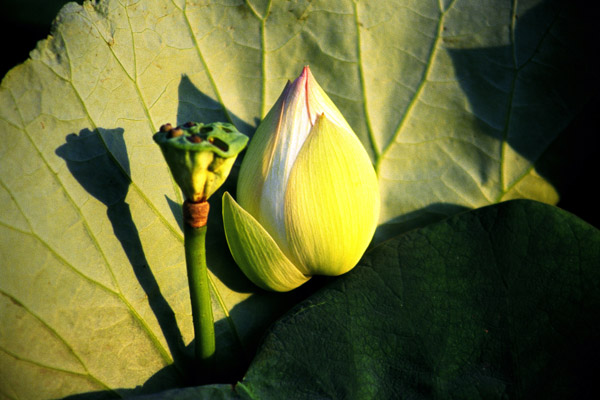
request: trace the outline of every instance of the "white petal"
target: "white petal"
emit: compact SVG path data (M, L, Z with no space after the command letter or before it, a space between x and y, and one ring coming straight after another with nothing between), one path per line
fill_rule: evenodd
M270 166L263 185L260 203L260 222L273 237L285 253L290 254L285 239L284 196L289 176L299 152L308 136L312 125L308 114L306 92L306 74L303 74L293 82L284 94L282 109L276 134L274 134L272 152L265 156L270 157Z

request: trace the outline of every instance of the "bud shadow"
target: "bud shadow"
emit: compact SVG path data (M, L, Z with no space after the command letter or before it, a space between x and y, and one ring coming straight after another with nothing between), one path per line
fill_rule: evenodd
M251 137L260 121L257 119L254 120L254 125L250 124L237 116L227 109L220 103L216 101L198 89L191 80L188 75L183 74L178 87L178 100L177 125L182 125L189 121L206 123L221 122L229 122L236 126L239 131Z

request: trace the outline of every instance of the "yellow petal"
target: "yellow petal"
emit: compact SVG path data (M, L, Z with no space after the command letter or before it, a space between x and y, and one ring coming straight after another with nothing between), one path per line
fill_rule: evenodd
M362 145L355 135L349 133L328 120L326 115L321 115L317 120L299 155L291 173L285 197L285 209L287 242L296 264L302 264L311 274L338 275L346 272L355 266L371 241L377 224L380 204L377 179L370 160Z
M231 252L237 264L247 277L258 286L264 289L282 292L291 290L303 284L310 278L301 273L282 252L269 234L251 215L238 205L232 197L226 192L223 197L223 215L226 238Z

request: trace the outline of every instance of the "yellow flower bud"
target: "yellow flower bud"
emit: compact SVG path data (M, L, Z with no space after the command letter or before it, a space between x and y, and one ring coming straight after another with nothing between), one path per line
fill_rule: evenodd
M278 291L286 291L296 288L316 274L333 276L345 273L356 265L370 242L377 225L380 204L377 178L367 153L340 112L315 80L307 66L293 83L287 84L281 96L257 129L241 167L238 183L238 204L227 192L223 197L223 211L225 231L230 249L236 262L249 279L262 288Z

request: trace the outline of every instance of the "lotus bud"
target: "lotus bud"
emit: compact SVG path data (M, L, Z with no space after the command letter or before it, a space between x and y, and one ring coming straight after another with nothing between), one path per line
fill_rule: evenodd
M224 226L229 247L237 264L249 279L262 288L277 291L288 291L301 285L313 275L336 276L347 272L355 266L370 243L377 225L380 205L377 178L368 154L340 112L315 80L307 66L293 83L288 83L278 100L257 129L241 166L237 190L238 203L226 192L223 199Z
M173 128L170 123L163 125L153 138L160 147L175 180L181 189L186 199L193 203L205 202L222 184L228 176L238 154L245 146L248 140L247 136L237 131L233 124L217 122L208 124L189 122L181 126Z

